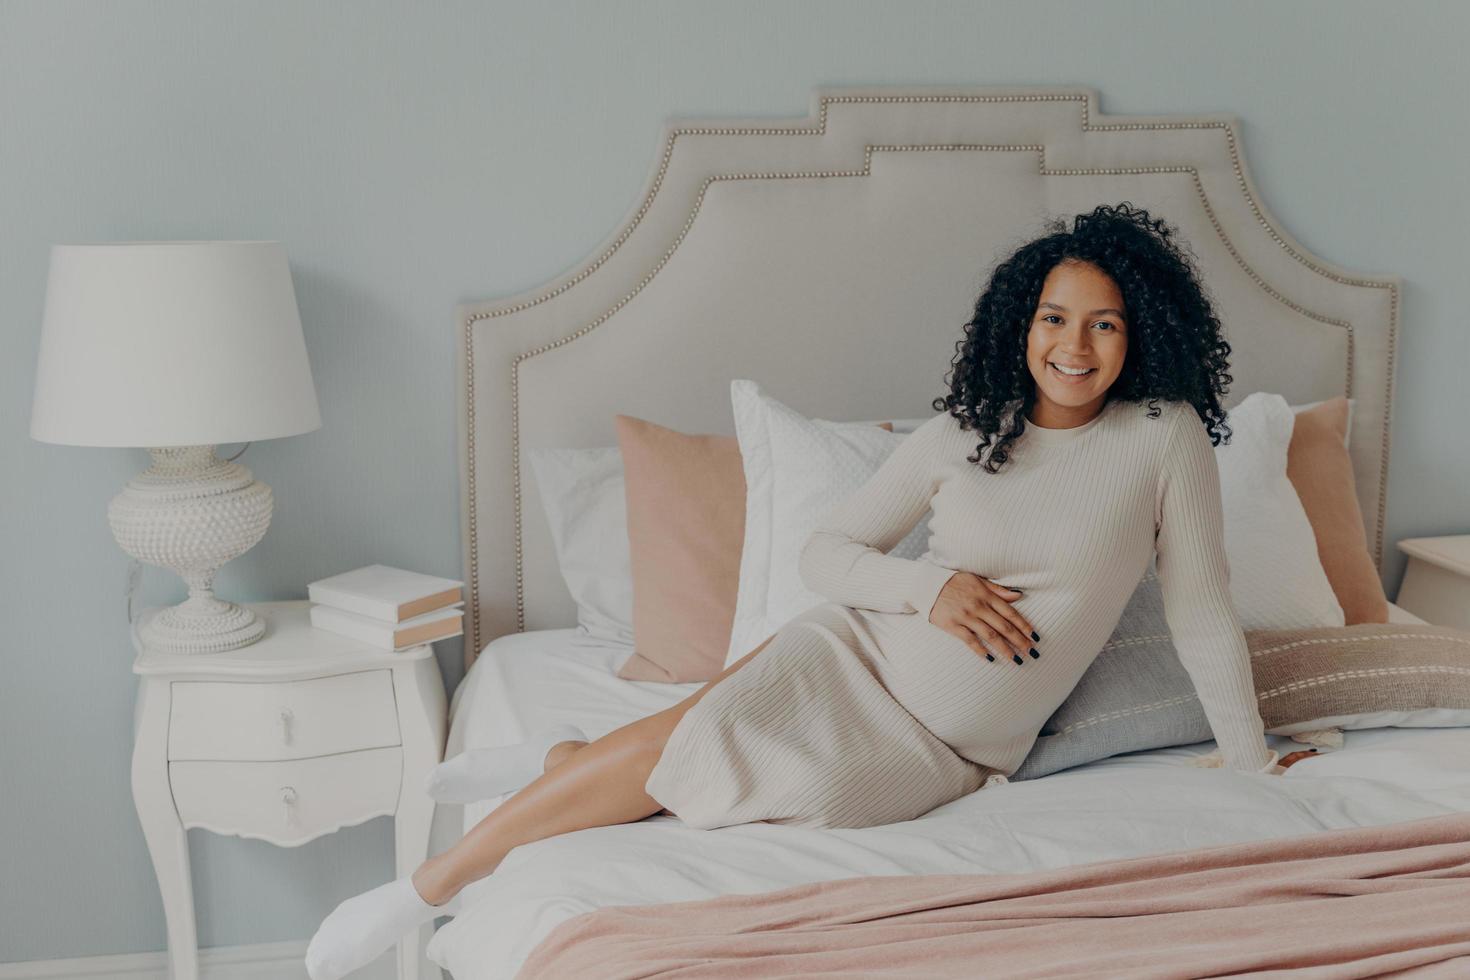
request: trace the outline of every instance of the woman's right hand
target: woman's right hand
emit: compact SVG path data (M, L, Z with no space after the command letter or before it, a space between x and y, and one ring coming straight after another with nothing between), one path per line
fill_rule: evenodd
M1024 663L1023 657L1040 658L1034 644L1039 638L1032 626L1011 604L1021 593L969 572L959 571L946 582L935 601L929 616L930 623L958 638L978 654L992 661L996 660L993 650L1017 663Z

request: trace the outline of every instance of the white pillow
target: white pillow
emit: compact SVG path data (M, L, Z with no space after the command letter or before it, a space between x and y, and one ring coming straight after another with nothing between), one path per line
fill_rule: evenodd
M1286 471L1287 452L1294 424L1293 410L1279 394L1256 391L1226 413L1232 433L1229 443L1214 446L1220 477L1231 594L1242 629L1279 629L1345 625L1345 616L1318 557L1315 534Z
M726 666L738 660L798 613L831 600L807 589L798 574L799 552L814 529L838 503L861 487L907 434L880 429L870 423L843 423L808 418L764 393L756 382L738 379L731 382L731 401L747 486L745 524L736 607ZM928 549L928 515L890 553L899 557L918 558ZM895 423L896 431L907 423Z
M550 529L559 569L577 608L579 630L588 636L633 646L632 610L633 597L623 461L618 447L582 449L530 449L528 453Z
M730 390L747 483L746 523L735 618L725 664L733 663L799 612L829 600L806 589L797 572L800 549L826 512L868 480L902 438L924 419L895 422L895 433L805 417L762 391L754 381L735 380ZM1286 472L1286 454L1294 422L1292 410L1280 395L1256 392L1227 414L1233 432L1230 444L1215 447L1219 466L1232 597L1243 629L1344 625L1345 618L1317 555L1314 533ZM910 559L927 551L928 514L891 553Z

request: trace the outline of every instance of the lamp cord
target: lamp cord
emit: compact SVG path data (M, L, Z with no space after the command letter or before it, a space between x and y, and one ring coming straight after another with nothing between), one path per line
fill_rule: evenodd
M228 458L225 462L232 462L240 457L252 443L248 442L233 456Z
M133 621L132 610L133 596L141 574L141 562L136 559L131 559L127 573L126 597L127 603L127 621L131 625Z

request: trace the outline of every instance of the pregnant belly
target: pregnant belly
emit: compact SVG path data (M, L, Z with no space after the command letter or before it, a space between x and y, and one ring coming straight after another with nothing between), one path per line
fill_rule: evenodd
M968 756L990 746L1036 732L1055 708L1048 697L1063 664L1032 658L1022 651L1022 665L997 651L993 663L953 635L911 614L888 624L883 637L883 682L895 699L927 729L961 755Z

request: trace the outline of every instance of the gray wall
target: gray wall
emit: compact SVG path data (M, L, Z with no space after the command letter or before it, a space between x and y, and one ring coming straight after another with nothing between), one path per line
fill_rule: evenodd
M301 597L307 581L374 560L459 577L452 312L455 303L527 289L583 260L629 209L658 155L661 121L672 116L802 116L814 83L1087 84L1098 88L1108 112L1231 111L1243 120L1246 156L1268 207L1315 253L1355 271L1405 276L1388 539L1466 530L1470 463L1462 421L1470 414L1464 247L1469 74L1461 47L1470 19L1461 3L1095 3L792 2L528 3L68 2L0 1L0 419L3 664L0 715L0 962L164 948L161 905L129 795L129 757L134 683L122 592L127 561L107 529L105 504L147 461L143 450L67 448L31 443L26 432L51 243L135 239L279 239L288 247L325 424L317 433L253 445L242 460L277 492L275 522L263 542L219 575L220 592L245 601ZM390 823L382 818L291 850L192 832L202 945L306 938L335 903L392 876ZM178 602L184 590L167 572L148 568L139 603ZM439 649L447 683L460 678L457 641ZM1393 596L1403 569L1395 551L1386 580Z

